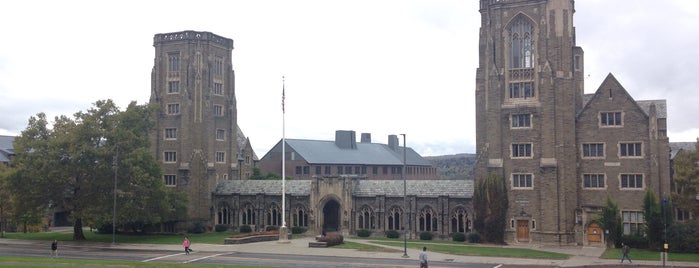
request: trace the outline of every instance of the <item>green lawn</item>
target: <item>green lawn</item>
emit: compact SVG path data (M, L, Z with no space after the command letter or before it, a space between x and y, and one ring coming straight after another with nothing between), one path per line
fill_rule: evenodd
M657 261L661 260L660 252L647 250L643 249L632 249L629 254L630 260L648 260ZM668 261L696 262L699 262L699 254L685 253L668 253ZM609 259L621 259L621 249L615 249L607 249L600 258Z

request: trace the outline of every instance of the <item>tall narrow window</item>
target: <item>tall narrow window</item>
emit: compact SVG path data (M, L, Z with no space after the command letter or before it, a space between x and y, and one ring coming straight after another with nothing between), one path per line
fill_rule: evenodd
M168 72L179 72L180 66L179 68L180 64L179 52L175 53L169 53L168 56Z
M223 106L221 105L214 105L214 115L217 116L223 116Z
M217 129L216 132L216 140L221 140L219 141L225 140L225 130L223 129Z
M510 52L510 69L521 68L533 68L534 54L532 36L533 29L531 23L527 19L520 15L513 23L510 29L510 39L511 43Z
M221 83L214 83L213 92L213 94L218 95L223 95L223 84Z

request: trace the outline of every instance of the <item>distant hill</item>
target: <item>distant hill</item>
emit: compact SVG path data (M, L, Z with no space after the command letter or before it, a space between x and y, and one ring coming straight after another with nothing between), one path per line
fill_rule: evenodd
M474 170L476 158L475 154L464 153L462 154L435 156L425 156L424 158L432 163L437 168L437 172L440 178L445 179L452 179L456 180L461 179L474 179Z

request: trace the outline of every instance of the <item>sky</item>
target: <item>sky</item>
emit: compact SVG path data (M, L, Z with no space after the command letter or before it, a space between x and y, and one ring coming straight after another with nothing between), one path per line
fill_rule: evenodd
M340 0L169 1L53 1L33 0L4 2L0 15L0 135L18 135L26 128L29 117L42 112L51 118L87 110L98 100L112 99L123 109L132 101L142 104L149 101L154 56L153 39L154 34L190 30L211 32L234 40L232 63L235 72L238 124L250 140L257 155L262 158L282 137L282 122L284 118L284 137L291 139L334 140L336 130L354 130L358 135L371 132L372 142L387 143L389 134L406 134L406 145L424 156L475 153L475 77L478 60L479 6L476 0ZM575 3L576 42L585 52L585 93L593 93L610 72L636 100L666 99L668 106L668 133L671 142L694 141L699 137L699 126L694 118L699 112L699 94L694 93L699 87L699 0L641 0L627 1L579 0ZM285 115L281 111L282 83L286 94Z

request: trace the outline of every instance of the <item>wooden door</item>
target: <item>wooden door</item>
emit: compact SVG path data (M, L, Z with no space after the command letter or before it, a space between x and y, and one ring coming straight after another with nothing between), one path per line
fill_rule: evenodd
M524 242L529 241L529 221L527 220L517 220L517 240L521 242Z
M587 234L588 242L591 243L600 243L602 240L602 232L601 228L599 224L595 222L593 222L588 226L587 230Z

